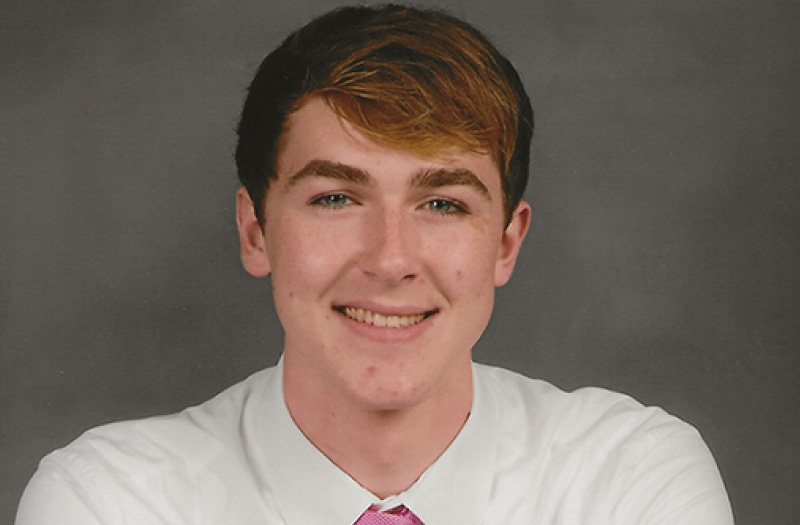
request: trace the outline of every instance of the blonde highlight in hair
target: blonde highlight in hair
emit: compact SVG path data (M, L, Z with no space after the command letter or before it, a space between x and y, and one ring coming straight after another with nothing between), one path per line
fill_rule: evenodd
M498 77L492 57L482 52L470 35L454 31L455 35L439 31L428 38L409 38L401 33L398 37L380 41L352 56L350 61L339 65L319 88L319 93L325 96L331 107L344 118L379 139L397 146L433 154L436 148L443 145L458 146L473 151L492 152L510 157L516 132L517 101L513 92Z

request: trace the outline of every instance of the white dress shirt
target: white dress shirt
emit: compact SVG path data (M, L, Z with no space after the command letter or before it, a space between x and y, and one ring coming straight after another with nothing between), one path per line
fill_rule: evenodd
M175 525L352 524L369 505L379 503L388 508L404 503L427 525L480 524L672 524L725 525L733 523L729 503L714 460L695 429L657 408L645 408L627 396L591 387L567 393L543 381L529 379L515 373L478 364L473 366L475 392L471 416L451 446L406 492L381 501L339 469L306 439L289 416L282 394L282 364L257 373L205 403L175 415L111 424L89 431L68 446L45 457L22 497L16 525Z

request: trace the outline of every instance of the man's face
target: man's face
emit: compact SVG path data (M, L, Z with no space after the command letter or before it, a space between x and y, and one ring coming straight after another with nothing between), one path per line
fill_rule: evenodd
M507 282L528 223L529 207L523 203L516 209L511 224L505 230L499 172L489 156L456 152L440 158L427 158L376 144L334 114L322 100L314 98L289 117L275 179L266 195L264 237L252 217L252 205L242 190L239 195L239 223L245 267L256 276L271 274L275 305L285 331L285 378L293 386L326 393L333 398L380 410L404 408L427 400L449 388L471 387L470 351L488 323L493 304L494 288Z

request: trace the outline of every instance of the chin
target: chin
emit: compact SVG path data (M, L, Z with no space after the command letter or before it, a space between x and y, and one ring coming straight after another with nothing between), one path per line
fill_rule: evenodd
M404 380L398 381L398 377L394 376L388 381L371 381L366 385L354 390L352 394L359 405L368 410L383 412L390 412L403 410L411 408L422 403L431 396L430 389L420 382Z

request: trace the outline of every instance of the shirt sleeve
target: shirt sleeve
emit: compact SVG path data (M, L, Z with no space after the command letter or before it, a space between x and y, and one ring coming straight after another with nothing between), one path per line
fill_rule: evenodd
M628 475L624 476L625 482L620 488L623 492L613 523L667 525L730 525L734 523L728 497L716 464L708 448L694 427L685 425L682 429L654 443L647 454L628 466Z
M96 496L92 497L77 479L59 464L44 460L28 484L20 501L14 525L112 525L112 522L101 517L101 503Z

